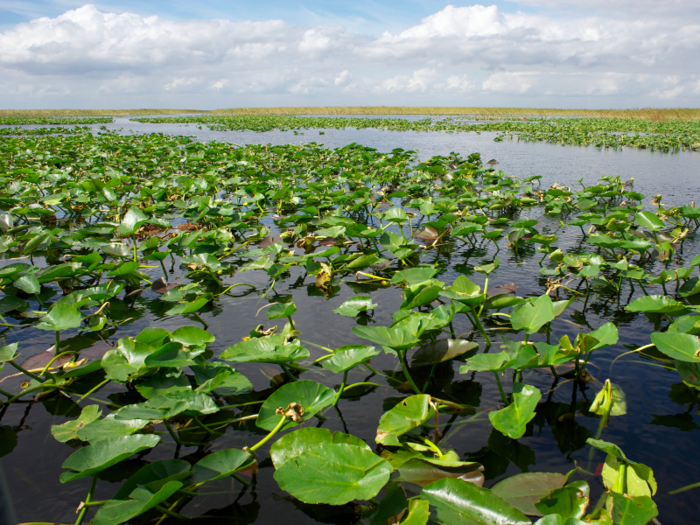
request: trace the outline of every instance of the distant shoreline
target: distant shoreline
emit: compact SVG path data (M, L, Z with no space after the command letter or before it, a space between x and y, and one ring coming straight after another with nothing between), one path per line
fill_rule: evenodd
M518 116L523 117L576 117L633 118L656 120L700 120L700 108L671 108L661 109L649 108L592 110L588 109L516 108L456 107L404 106L335 106L321 107L310 107L233 108L212 110L178 109L131 109L121 110L99 109L56 109L0 110L0 117L67 117L112 116L165 115L190 114L233 115L419 115L470 116L487 119Z

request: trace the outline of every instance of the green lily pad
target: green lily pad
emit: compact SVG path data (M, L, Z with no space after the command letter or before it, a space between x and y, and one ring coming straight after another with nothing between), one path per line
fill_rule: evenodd
M286 462L275 472L274 477L281 488L305 503L322 503L334 505L342 505L354 500L365 500L375 497L388 481L393 469L389 463L366 448L343 443L332 443L323 445L305 451L291 460Z
M559 473L539 472L526 472L503 479L490 488L493 493L504 500L517 509L528 515L535 516L543 516L542 512L537 509L535 504L554 490L563 487L567 480L567 476Z
M427 501L433 510L430 517L435 521L443 525L463 524L468 525L531 525L531 521L520 511L510 505L491 491L461 480L450 478L445 478L434 482L424 488L421 493L421 500Z
M555 318L552 302L548 295L543 295L528 303L526 303L516 306L511 313L511 323L514 329L519 330L523 330L528 334L532 334L538 331L541 327Z
M270 455L274 466L277 470L285 463L290 460L295 458L308 450L329 444L333 444L344 443L366 449L371 452L371 448L361 439L351 435L341 433L337 431L332 433L326 429L311 427L307 428L302 428L283 436L273 444L270 450Z
M69 421L60 425L53 425L51 428L51 432L55 439L60 442L66 442L72 439L78 439L78 431L88 424L99 419L102 412L99 405L88 405L82 409L80 416L77 419Z
M375 440L379 444L399 446L398 437L415 428L420 426L426 422L434 413L430 405L430 395L414 395L404 399L393 408L382 415L380 419Z
M233 362L283 363L306 358L310 355L309 351L305 348L296 340L285 344L285 336L280 334L256 338L252 338L229 347L221 354L221 358Z
M95 515L90 522L93 525L118 525L126 522L139 515L164 502L174 494L182 487L182 483L178 481L170 481L157 490L152 490L147 487L140 486L134 489L129 495L127 499L120 499L111 500L100 507Z
M130 436L103 440L80 449L75 452L64 461L63 466L67 471L61 474L60 479L62 483L91 476L139 452L156 446L160 441L160 436L154 435L134 435Z
M65 303L58 303L50 309L46 315L42 319L40 323L36 325L36 328L48 331L61 331L79 327L82 320L82 316L78 310L73 306Z
M220 450L206 456L194 465L191 481L194 485L215 480L230 476L237 471L246 469L256 461L248 452L241 450L231 448L231 449Z
M697 336L689 334L674 332L653 332L651 335L651 341L659 351L675 360L693 363L700 363L700 340Z
M332 404L335 397L335 391L314 381L304 380L284 385L267 398L261 407L256 422L257 426L268 431L273 430L281 420L281 416L276 414L276 409L280 407L285 409L292 403L298 403L304 410L300 417L304 422L324 408ZM288 429L298 425L298 423L288 419L282 429Z
M417 367L431 365L447 361L463 354L478 347L477 343L460 339L439 339L425 344L418 348L412 357L411 367Z
M489 419L495 428L505 435L513 439L517 439L523 436L525 432L527 423L535 417L535 410L541 397L541 393L536 387L516 382L513 386L513 400L511 404L503 409L489 413Z
M360 364L367 361L381 352L372 346L356 345L349 345L336 349L333 356L322 361L322 366L326 369L334 373L344 372L351 369Z
M356 317L360 313L372 310L379 305L374 304L369 296L356 296L347 300L337 308L332 311L338 314L349 317Z

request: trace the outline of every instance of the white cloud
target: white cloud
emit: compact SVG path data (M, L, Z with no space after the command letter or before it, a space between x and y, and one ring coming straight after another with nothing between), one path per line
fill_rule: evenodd
M537 81L537 73L531 72L501 72L493 74L482 83L482 89L489 91L493 91L503 93L513 93L522 94L528 91Z
M205 20L173 21L130 13L106 13L89 4L54 18L38 18L0 32L0 87L6 107L28 107L37 103L79 107L166 105L209 108L238 105L349 104L436 104L459 103L465 93L472 93L482 104L517 105L535 97L546 97L549 105L638 106L660 104L673 98L674 104L700 105L700 17L690 16L696 2L662 1L668 8L660 10L652 0L570 0L563 11L554 13L559 0L524 0L537 8L534 13L506 13L492 5L448 6L411 27L374 37L351 33L341 26L298 26L279 20L249 21Z

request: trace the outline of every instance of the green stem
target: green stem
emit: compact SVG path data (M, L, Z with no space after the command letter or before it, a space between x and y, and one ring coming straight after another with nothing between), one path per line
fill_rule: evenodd
M55 335L55 354L58 355L59 355L60 336L60 332L56 330Z
M21 372L35 380L41 383L45 381L45 379L40 377L25 369L21 366L17 364L13 361L8 361L9 364Z
M405 358L405 351L397 351L398 357L403 371L410 385L416 394L421 395L422 391L418 388L410 374Z
M509 403L505 394L498 372L493 372L496 379L496 380L500 394L505 405L508 407Z
M336 406L341 396L346 384L348 374L348 370L347 369L344 373L342 381L333 403L333 406Z
M438 455L441 460L444 456L439 448L427 438L423 438L423 442L434 452Z
M487 295L489 279L489 274L486 274L483 298L484 296L484 301L481 306L479 311L476 315L476 317L480 316L485 306L486 301L487 299Z
M31 392L42 389L54 389L70 391L69 389L54 385L49 386L41 384L43 385L38 385L27 389L12 397L6 401L7 404L11 403Z
M286 420L286 416L282 416L281 419L275 428L264 438L256 444L246 450L250 451L248 452L253 452L258 449L272 438L275 434L279 432L284 425Z
M65 351L67 352L58 353L51 359L40 373L42 375L47 374L45 373L49 370L51 366L56 360L65 355L73 355L76 353L72 351Z
M86 505L90 503L96 484L97 480L97 476L93 475L92 481L85 502ZM75 525L81 525L84 517L87 511L87 507L83 506L81 510L75 523Z
M424 384L422 392L425 393L428 387L429 386L434 374L437 367L437 364L433 364L430 371L429 375Z
M188 516L186 516L170 510L160 505L156 505L156 509L164 514L177 519L182 520L187 520L192 519Z
M162 420L166 428L171 436L177 444L182 446L183 444L170 425L166 420Z
M200 418L193 416L193 420L197 425L198 426L206 432L210 434L216 433L198 419Z
M91 394L98 390L105 385L111 381L108 379L106 379L94 387L85 394L79 398L76 402L78 404L84 399Z
M9 398L12 398L13 396L14 395L4 390L0 389L0 394L1 394Z

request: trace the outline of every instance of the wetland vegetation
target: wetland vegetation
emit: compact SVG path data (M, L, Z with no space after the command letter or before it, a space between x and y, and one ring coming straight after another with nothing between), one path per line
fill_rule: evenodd
M277 509L293 508L303 522L424 525L430 523L575 525L583 523L641 525L654 521L662 503L673 522L673 505L693 489L692 469L681 478L657 469L658 454L613 439L614 429L638 423L638 413L648 401L619 380L623 368L636 366L649 374L650 396L661 389L684 413L657 415L650 425L693 433L700 386L700 257L696 238L700 209L691 201L671 206L633 181L613 176L543 186L540 176L517 178L476 153L418 159L415 150L383 152L357 144L331 150L318 144L242 146L170 136L79 133L0 137L1 312L4 342L0 349L0 455L30 476L43 476L42 490L64 495L54 514L39 515L42 506L17 508L26 523L181 523L195 518L204 523L260 523L258 498ZM698 146L697 122L620 119L576 119L477 124L526 140L678 151ZM194 116L174 120L230 129L323 129L361 125L406 130L479 131L458 120L429 120ZM24 438L48 447L61 463L34 473L31 458L19 458ZM44 425L28 426L31 417L41 417Z

